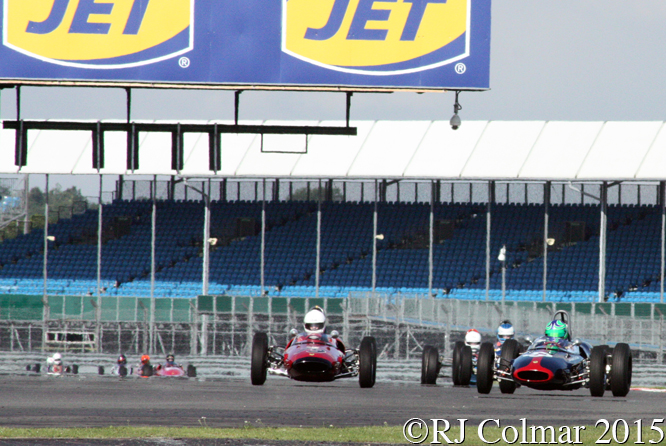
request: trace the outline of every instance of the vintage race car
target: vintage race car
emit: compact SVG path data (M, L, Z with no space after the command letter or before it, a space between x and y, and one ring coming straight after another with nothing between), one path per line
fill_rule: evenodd
M180 365L169 366L160 364L155 366L148 364L144 364L139 366L134 370L136 375L143 377L159 376L162 377L196 377L196 367L190 363L185 369Z
M77 375L79 366L75 364L65 366L62 362L54 362L52 363L47 363L46 371L47 375L58 376L63 376L68 374ZM37 373L41 373L42 368L40 362L35 364L26 366L26 371L31 372Z
M133 368L123 364L119 364L121 365L116 365L112 367L110 374L116 376L125 377L133 373ZM98 366L98 375L105 375L105 368L102 366Z
M501 393L513 393L518 386L524 386L539 390L574 390L583 387L589 388L592 396L602 396L607 389L611 390L614 396L625 397L630 390L632 370L631 350L627 344L619 343L612 349L605 345L593 347L589 344L578 339L571 340L571 332L569 329L569 337L565 339L542 337L536 339L525 352L521 354L519 344L513 338L504 342L500 358L496 361L493 345L489 343L482 343L479 353L477 371L477 388L479 393L488 394L492 388L493 380L498 380ZM557 311L552 320L559 319L569 325L569 314L565 311Z
M345 349L335 330L330 334L312 334L302 333L298 334L292 331L292 337L287 346L283 348L269 344L267 333L256 333L253 338L251 365L251 381L253 385L263 385L268 373L275 375L284 376L298 381L321 382L328 382L341 378L359 377L359 383L362 388L374 387L376 374L376 340L372 337L364 337L358 349Z

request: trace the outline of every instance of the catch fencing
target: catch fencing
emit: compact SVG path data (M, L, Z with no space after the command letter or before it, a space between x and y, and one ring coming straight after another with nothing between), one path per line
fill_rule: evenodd
M248 356L253 334L259 331L267 332L278 344L286 343L290 328L301 328L303 315L311 306L318 305L327 311L329 329L337 329L349 348L358 346L363 336L371 335L377 338L380 357L408 359L419 356L424 345L430 344L449 354L452 342L460 340L468 328L477 328L486 340L493 341L496 328L503 319L512 320L519 337L539 336L555 311L564 309L570 313L572 335L596 344L626 342L645 356L662 362L666 345L665 304L635 303L572 303L430 299L406 295L351 295L346 298L305 298L218 296L199 296L193 299L165 298L103 297L100 302L92 296L49 296L45 305L41 296L15 295L0 295L0 350L13 352L56 351L140 354L145 353L159 354L216 355Z

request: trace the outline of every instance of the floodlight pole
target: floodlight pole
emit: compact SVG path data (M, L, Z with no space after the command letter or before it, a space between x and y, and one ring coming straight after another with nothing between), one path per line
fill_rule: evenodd
M659 302L664 303L664 270L666 267L666 262L665 258L666 252L666 187L666 181L659 181L659 205L661 208L661 268L659 272Z
M103 207L102 203L103 181L103 175L99 174L99 186L98 209L97 259L97 304L96 309L97 333L96 339L99 347L99 323L101 319L101 280L102 258L102 241L103 219Z
M318 298L319 297L320 277L320 270L321 242L321 183L321 179L319 180L318 195L317 222L316 237L316 259L315 290L315 297Z
M495 199L495 181L488 181L488 197L486 217L486 281L485 300L488 301L489 300L490 282L490 264L491 254L490 250L491 236L491 214L492 204Z
M373 233L372 256L372 296L375 297L377 276L376 272L377 266L377 225L378 217L377 212L378 190L377 191L378 185L377 180L375 180L374 195L373 225Z
M428 284L429 290L429 298L433 298L433 285L434 267L433 263L434 245L434 203L436 194L435 193L435 187L436 183L433 181L431 181L431 197L429 223L429 280Z
M151 224L151 268L150 291L150 316L149 339L149 353L153 355L155 344L155 312L156 308L155 293L155 268L156 234L156 174L151 184L152 205Z
M264 178L262 182L263 191L262 198L261 225L261 231L260 264L260 276L261 292L261 296L265 296L265 243L266 221L266 183Z
M600 243L599 248L599 273L598 296L598 302L603 303L605 300L605 287L606 265L606 242L607 220L607 197L608 187L607 182L603 181L601 187L601 195L600 200L601 204L600 223L600 234L599 239Z
M551 196L551 182L547 181L544 186L544 223L543 246L543 288L542 301L546 302L547 292L547 277L548 255L548 242L549 220L549 211Z
M49 209L49 174L46 174L45 185L45 198L43 240L43 291L44 319L45 323L49 316L49 309L47 289L48 271L48 233L49 227L48 223Z
M202 189L201 194L204 200L204 227L203 242L202 289L202 295L208 295L209 291L209 286L210 250L209 246L210 232L210 193L211 183L209 178L208 180L208 190L206 194Z

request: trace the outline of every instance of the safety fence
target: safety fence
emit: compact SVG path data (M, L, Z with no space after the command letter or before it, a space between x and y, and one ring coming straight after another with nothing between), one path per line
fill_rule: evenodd
M570 314L572 335L596 344L626 342L649 357L662 361L666 344L665 304L613 303L496 302L446 299L429 299L397 295L376 297L359 295L333 299L227 296L199 296L193 299L165 298L103 297L49 296L45 306L41 296L15 295L0 295L0 351L62 351L139 354L143 352L200 355L248 355L253 333L265 331L279 344L286 343L289 329L301 327L303 314L312 306L319 305L327 311L329 328L338 330L349 347L357 346L363 336L371 335L377 338L380 357L407 358L418 356L425 344L435 345L448 355L452 341L461 339L466 329L477 328L487 340L493 340L496 327L502 319L511 319L520 337L539 336L555 310L567 310Z

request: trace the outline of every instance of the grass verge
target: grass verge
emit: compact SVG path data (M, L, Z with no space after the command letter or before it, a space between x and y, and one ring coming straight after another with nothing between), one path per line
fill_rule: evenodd
M154 427L114 426L99 428L0 428L0 439L14 438L83 439L169 438L230 439L278 440L293 441L318 441L348 443L360 443L409 444L403 434L403 426L325 427L267 427L248 424L243 428L213 428L204 426L198 427ZM480 432L478 426L467 426L462 443L459 428L454 427L445 432L446 438L440 435L434 440L432 424L428 436L420 444L448 444L462 444L470 446L492 444L496 446L534 444L576 444L585 446L599 444L636 444L641 441L648 445L663 443L666 429L663 423L654 425L652 429L644 427L639 433L637 425L629 420L625 426L621 421L609 420L609 430L602 425L598 427L567 425L550 427L546 425L534 429L528 424L524 430L521 426L498 428L489 423ZM412 432L416 436L425 432L415 426Z

